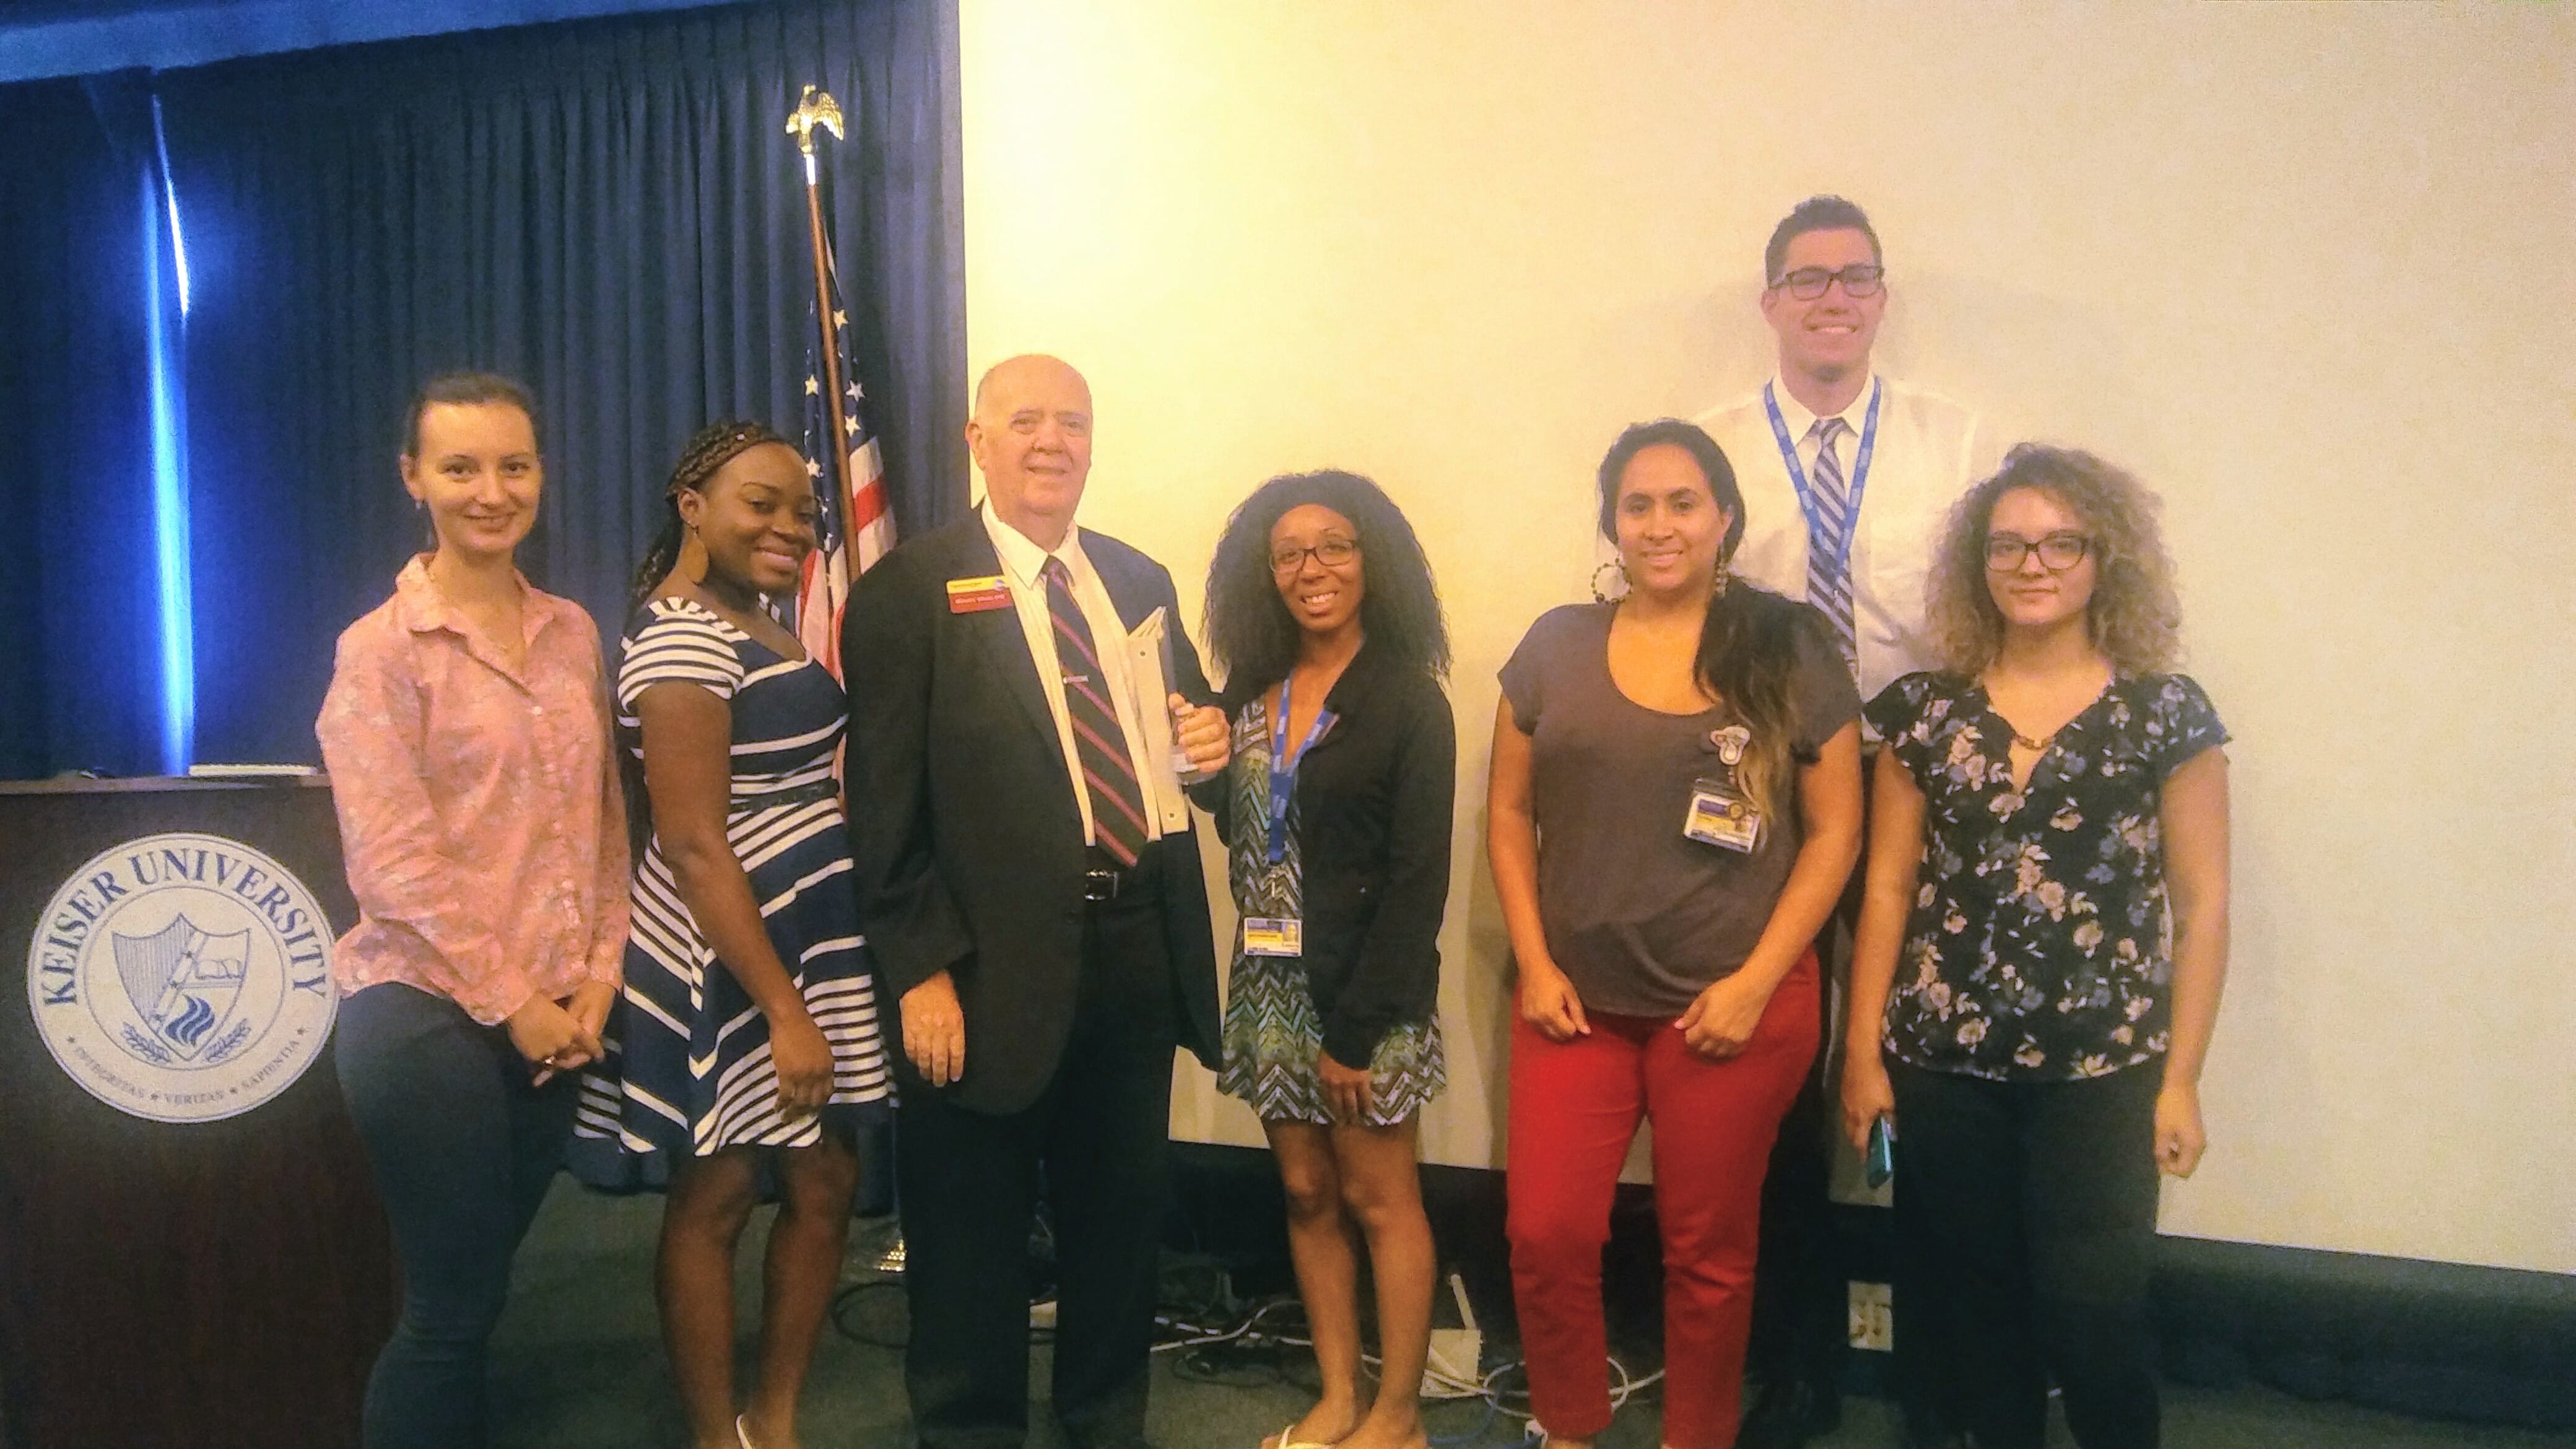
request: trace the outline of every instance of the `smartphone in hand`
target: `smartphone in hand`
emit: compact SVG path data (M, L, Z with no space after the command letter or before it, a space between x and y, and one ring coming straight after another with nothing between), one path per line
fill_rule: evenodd
M1867 1185L1874 1189L1885 1185L1893 1175L1893 1149L1894 1131L1891 1116L1882 1114L1875 1119L1870 1130L1865 1151L1865 1174Z

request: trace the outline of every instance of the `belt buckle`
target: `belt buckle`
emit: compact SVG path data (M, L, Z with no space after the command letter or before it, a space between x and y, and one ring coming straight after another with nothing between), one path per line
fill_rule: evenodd
M1117 872L1103 868L1086 869L1083 879L1083 899L1089 902L1104 902L1116 899L1121 883Z

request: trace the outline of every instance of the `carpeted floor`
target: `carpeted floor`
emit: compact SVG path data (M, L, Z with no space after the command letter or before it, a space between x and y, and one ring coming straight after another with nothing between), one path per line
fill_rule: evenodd
M521 1255L513 1301L495 1348L496 1408L502 1449L681 1449L686 1443L658 1338L651 1279L659 1197L607 1198L582 1192L565 1181L549 1200ZM2576 1437L2417 1421L2254 1390L2222 1394L2180 1389L2168 1394L2165 1442L2176 1449L2274 1449L2309 1445L2346 1449L2529 1449L2576 1444ZM1226 1384L1193 1380L1188 1366L1158 1354L1150 1432L1162 1449L1251 1449L1305 1409L1299 1367L1237 1374ZM802 1428L805 1449L911 1449L897 1351L828 1330L808 1384ZM1436 1406L1426 1414L1434 1441L1496 1449L1520 1441L1521 1424L1470 1402ZM1886 1449L1896 1443L1893 1414L1880 1402L1852 1399L1840 1431L1813 1441L1817 1449ZM1651 1390L1623 1408L1602 1449L1654 1449L1657 1410ZM899 1292L871 1293L845 1315L851 1328L883 1340L900 1337ZM746 1233L738 1300L754 1313L765 1212ZM1062 1443L1040 1407L1030 1449L1055 1449ZM851 1280L862 1279L857 1249L870 1234L855 1234ZM1042 1350L1033 1377L1043 1391Z

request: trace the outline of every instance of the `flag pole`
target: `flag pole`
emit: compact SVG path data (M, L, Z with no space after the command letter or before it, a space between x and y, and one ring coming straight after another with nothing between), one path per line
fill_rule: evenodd
M829 423L830 457L813 461L831 470L842 510L852 507L857 493L851 471L850 432L836 331L840 319L835 315L830 278L830 255L819 193L819 170L814 131L827 130L836 140L844 137L842 113L831 95L807 84L784 129L795 139L803 160L819 334L817 344L823 372L824 412Z

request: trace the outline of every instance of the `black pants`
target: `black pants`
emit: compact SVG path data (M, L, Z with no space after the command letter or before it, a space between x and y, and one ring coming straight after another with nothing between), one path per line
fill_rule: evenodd
M1947 1418L1993 1449L2039 1449L2044 1442L2049 1379L2061 1388L2068 1425L2082 1449L2150 1449L2159 1442L2159 1408L2145 1308L2155 1240L2159 1179L2152 1155L2154 1103L2163 1079L2159 1062L2077 1082L2013 1083L1924 1071L1890 1061L1897 1122L1895 1197L1900 1243L1910 1260L1902 1283L1927 1296L1929 1314L1907 1311L1903 1321L1939 1354Z
M488 1344L506 1300L512 1258L561 1162L577 1099L569 1077L531 1088L531 1071L499 1027L482 1026L446 997L387 982L348 996L338 1010L335 1053L338 1076L389 1217L403 1279L402 1315L372 1370L364 1402L362 1441L370 1449L475 1449L488 1441L486 1366Z
M911 1316L905 1380L921 1449L1018 1449L1028 1425L1029 1285L1025 1259L1042 1175L1055 1229L1058 1307L1053 1354L1053 1406L1075 1449L1135 1449L1143 1440L1160 1237L1167 1189L1169 1096L1178 1025L1160 901L1149 887L1088 907L1075 1021L1054 1078L1035 1105L1003 1116L969 1111L928 1090L907 1091L897 1118L897 1182L907 1249L905 1277Z

